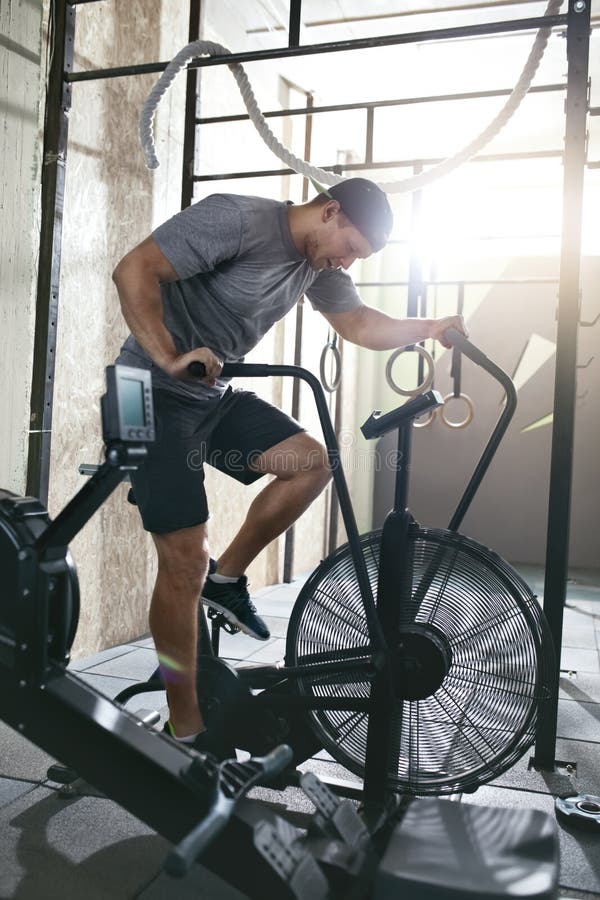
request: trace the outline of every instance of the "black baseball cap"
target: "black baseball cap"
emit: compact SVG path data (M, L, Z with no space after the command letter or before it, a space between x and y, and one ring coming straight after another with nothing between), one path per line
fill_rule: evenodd
M364 178L357 177L345 180L328 188L323 187L313 182L319 191L339 203L342 211L352 223L369 242L374 251L381 250L386 244L392 230L393 222L393 215L386 194L373 182Z

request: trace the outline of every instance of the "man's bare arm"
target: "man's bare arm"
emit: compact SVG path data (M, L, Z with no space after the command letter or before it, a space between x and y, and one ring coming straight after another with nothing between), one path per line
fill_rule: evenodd
M117 265L112 276L118 292L124 318L137 341L154 362L158 366L174 378L187 378L187 365L193 360L202 361L206 367L208 380L212 381L220 372L222 364L207 348L200 348L184 355L179 354L170 333L164 325L162 296L160 288L161 284L178 280L179 276L152 237L148 237L124 257Z
M462 316L450 316L437 319L422 319L414 318L396 319L370 306L364 305L356 309L338 313L322 313L330 324L344 339L361 346L375 350L388 350L413 344L430 338L438 340L446 347L450 346L444 338L444 332L451 327L468 336Z

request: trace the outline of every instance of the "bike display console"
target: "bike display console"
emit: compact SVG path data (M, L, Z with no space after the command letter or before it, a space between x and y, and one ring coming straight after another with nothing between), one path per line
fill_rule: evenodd
M107 392L101 397L102 424L104 440L108 444L114 441L122 441L128 443L147 443L155 440L153 409L151 373L147 370L120 365L106 367Z

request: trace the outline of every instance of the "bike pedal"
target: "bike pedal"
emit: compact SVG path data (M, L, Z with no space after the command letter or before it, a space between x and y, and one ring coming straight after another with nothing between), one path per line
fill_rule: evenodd
M254 843L256 848L287 886L297 900L325 900L329 896L327 879L315 860L299 841L300 831L282 820L278 820L275 826L266 822L259 822L254 829Z
M300 787L316 808L316 813L313 819L315 826L325 834L339 839L349 846L354 848L367 842L370 837L369 831L353 805L347 800L341 800L311 772L306 772L300 779Z
M240 628L239 628L231 622L220 612L211 607L207 607L207 615L213 625L232 635L236 634L240 632Z

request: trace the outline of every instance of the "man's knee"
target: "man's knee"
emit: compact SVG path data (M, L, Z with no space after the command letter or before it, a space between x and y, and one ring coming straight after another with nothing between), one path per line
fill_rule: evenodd
M159 577L167 578L173 583L195 589L200 590L207 574L209 563L209 549L205 526L202 525L165 534L152 534L157 551Z
M308 457L305 462L307 471L309 472L313 479L323 487L332 479L332 471L326 448L318 442L314 440L314 448L309 453Z
M259 471L275 475L282 480L290 480L297 477L309 478L326 484L331 476L331 472L326 448L319 442L307 434L303 432L284 441L264 453L257 459L252 467Z
M296 457L289 469L288 478L298 477L310 483L310 490L320 492L328 483L332 476L331 467L326 449L321 443L307 435L303 435L304 439L298 448ZM286 472L279 477L286 477Z

